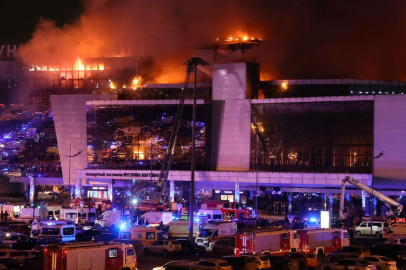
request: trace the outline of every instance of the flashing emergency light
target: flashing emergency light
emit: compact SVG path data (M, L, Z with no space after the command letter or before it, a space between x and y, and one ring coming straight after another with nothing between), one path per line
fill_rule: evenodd
M315 222L318 220L316 218L312 217L308 220L311 222Z
M133 199L132 202L133 204L137 204L137 199Z
M125 228L125 224L123 224L125 223L121 224L120 229L124 229Z

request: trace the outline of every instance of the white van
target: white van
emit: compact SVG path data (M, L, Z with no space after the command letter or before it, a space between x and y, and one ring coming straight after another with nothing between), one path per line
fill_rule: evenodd
M204 247L209 247L211 241L220 237L233 236L237 235L237 223L233 221L220 221L222 222L209 221L209 223L205 225L196 238L195 242L199 245L206 246Z
M221 210L204 209L200 209L197 214L207 216L207 220L218 221L223 221L223 215Z
M28 224L35 220L36 220L39 218L40 210L39 208L21 208L20 210L20 214L17 220L19 220L23 221Z
M93 208L78 208L77 210L76 208L78 215L78 223L92 223L96 221L96 210Z
M372 224L372 234L378 236L383 236L387 231L389 227L389 223L385 222L377 221L373 221ZM371 222L362 222L360 225L355 228L356 234L356 235L371 234Z
M95 222L95 224L99 224L102 227L120 227L121 223L121 210L106 210L99 216Z
M54 237L59 239L63 242L68 242L77 240L76 239L76 232L75 225L60 225L47 223L51 225L44 225L40 227L40 232L39 236L46 237Z
M47 215L48 219L55 218L57 220L58 220L60 215L60 210L61 212L62 208L59 204L58 206L46 206Z
M144 219L144 224L145 224L147 220L148 222L151 226L158 226L161 222L162 221L165 226L167 224L173 220L173 216L171 212L146 212L145 214L141 216L141 219Z
M157 230L155 228L149 227L137 226L133 226L135 227L128 227L121 229L120 230L120 237L118 237L122 240L136 240L140 241L142 245L152 244L151 243L157 240L161 240L165 239L161 233Z
M74 208L62 208L61 212L60 210L59 220L66 220L75 221L73 222L78 223L78 209Z
M167 234L168 238L177 238L184 239L188 238L189 232L189 220L173 220L159 230ZM202 223L201 223L195 219L193 225L193 236L195 237L197 236L199 232L203 227Z

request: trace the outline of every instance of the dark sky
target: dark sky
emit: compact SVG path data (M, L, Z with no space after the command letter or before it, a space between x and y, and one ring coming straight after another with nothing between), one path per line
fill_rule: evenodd
M195 54L196 49L218 38L245 36L263 38L263 43L252 50L220 57L220 61L249 61L261 63L261 79L312 78L349 78L395 80L406 80L406 1L381 1L375 0L363 1L343 0L337 1L305 0L104 0L18 0L0 0L0 44L28 42L20 54L23 61L30 63L72 61L79 57L124 56L138 56L154 63L153 67L161 67L155 76L159 82L183 81L183 62ZM198 51L208 62L213 63L213 55L208 52Z
M31 38L32 34L35 30L35 26L38 24L41 17L55 21L58 26L62 26L66 23L70 23L79 17L83 11L83 7L80 0L0 0L0 44L21 44L26 42Z

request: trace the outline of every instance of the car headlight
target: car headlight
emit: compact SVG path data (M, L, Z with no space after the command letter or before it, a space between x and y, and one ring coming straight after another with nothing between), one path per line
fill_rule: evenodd
M10 233L6 233L6 237L9 237L10 235Z

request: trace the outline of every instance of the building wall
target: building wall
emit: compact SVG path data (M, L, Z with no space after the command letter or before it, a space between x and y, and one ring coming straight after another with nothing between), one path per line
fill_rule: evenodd
M58 96L51 96L51 101L53 112L59 150L64 184L68 184L70 182L72 186L77 183L76 169L83 169L87 167L87 155L86 151L87 147L86 143L87 139L86 124L86 100L103 99L103 96L91 95L60 95ZM80 150L82 152L78 155L70 158L68 156L77 154ZM104 96L104 98L112 99L114 96ZM71 163L69 167L69 159L71 159ZM72 150L70 152L70 146L72 146Z
M250 63L233 63L213 66L213 84L212 97L213 101L212 128L212 159L215 166L213 168L219 171L249 171L250 139L251 109L250 100L256 84L259 80L258 66Z
M374 129L374 155L375 157L379 155L381 151L386 151L381 157L374 159L374 185L379 186L385 186L389 184L396 184L400 188L406 189L406 160L405 156L406 150L406 95L392 95L388 96L375 96Z

